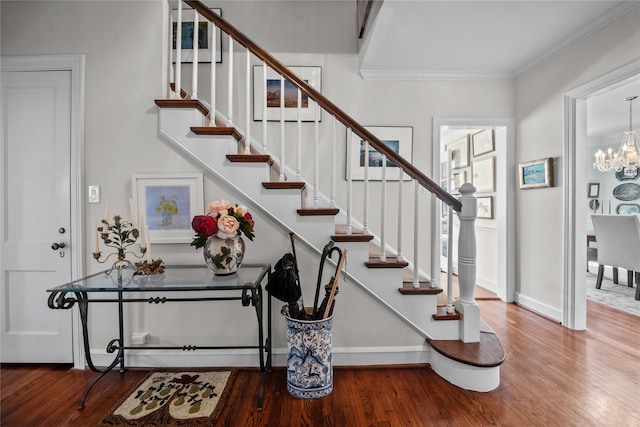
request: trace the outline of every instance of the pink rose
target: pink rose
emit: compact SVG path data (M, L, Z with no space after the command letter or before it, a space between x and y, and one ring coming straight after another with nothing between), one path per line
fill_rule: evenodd
M219 201L214 201L208 204L206 208L207 212L215 216L228 214L228 210L232 207L229 202L223 199Z
M218 234L217 232L218 237L225 238L229 238L234 237L237 233L240 225L238 220L234 216L228 215L223 215L217 220Z
M192 221L192 226L193 230L201 236L207 238L215 234L218 230L216 219L214 217L206 215L195 215Z

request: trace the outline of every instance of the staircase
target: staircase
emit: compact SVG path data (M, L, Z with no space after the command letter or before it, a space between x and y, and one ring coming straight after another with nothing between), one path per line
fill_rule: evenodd
M227 116L221 114L217 94L212 91L208 102L198 98L196 86L189 95L181 88L181 42L178 34L175 67L169 64L170 88L167 99L155 100L159 110L159 133L176 151L196 165L207 175L226 185L286 230L294 232L299 240L320 255L327 240L332 239L349 252L348 279L422 335L430 346L429 361L436 372L459 387L488 392L499 385L499 366L504 358L499 342L491 332L482 331L479 309L473 295L475 283L475 237L474 233L475 207L474 189L469 183L461 188L461 201L450 195L284 65L198 1L185 1L186 9L178 2L178 28L186 15L188 21L205 18L229 38ZM424 188L460 215L459 269L460 297L454 306L450 289L448 306L439 308L436 297L443 290L433 286L419 267L417 252L419 233L414 233L414 260L404 258L400 238L395 247L387 241L385 229L386 189L386 166L383 167L381 190L382 225L376 234L368 224L370 189L366 165L363 195L365 217L356 219L352 208L355 198L351 179L347 178L347 207L338 207L335 200L335 170L330 171L331 188L329 196L319 191L320 171L318 160L320 147L335 154L337 126L344 126L358 141L346 140L346 144L364 141L383 155L383 166L388 158L412 178L414 185L414 228L418 229L420 189ZM284 88L285 79L297 87L299 101L303 94L329 117L322 126L333 126L333 141L319 141L319 113L315 116L314 166L312 172L302 171L301 115L298 107L298 158L294 165L285 161L290 154L285 150L284 91L280 94L280 123L262 121L262 142L251 136L250 110L263 107L263 117L267 117L267 105L253 106L250 99L250 69L257 59L264 70L276 71ZM245 87L246 97L244 130L234 123L233 89L239 84L234 81L234 42L246 48L246 70ZM281 128L280 152L267 144L268 125ZM198 67L192 67L192 82L198 82ZM405 184L400 180L400 199ZM192 8L198 11L200 18L195 18ZM192 53L197 64L197 49ZM212 82L217 77L212 70ZM217 46L212 38L210 46Z

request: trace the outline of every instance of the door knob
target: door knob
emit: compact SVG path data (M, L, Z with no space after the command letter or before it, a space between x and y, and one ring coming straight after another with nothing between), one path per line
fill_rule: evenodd
M65 247L65 243L53 243L51 246L52 250L56 250L61 249Z

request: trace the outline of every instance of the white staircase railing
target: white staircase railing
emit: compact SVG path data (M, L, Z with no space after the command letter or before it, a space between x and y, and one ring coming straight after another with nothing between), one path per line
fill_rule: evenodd
M464 315L460 338L467 343L479 341L479 314L474 296L475 286L475 227L476 205L473 186L466 184L461 189L461 201L455 198L329 100L313 85L303 79L223 19L201 2L185 0L177 2L177 13L170 13L169 28L181 28L184 22L198 22L201 17L208 22L208 44L212 52L209 79L211 89L207 101L198 98L198 49L200 32L191 33L192 67L190 99L199 101L208 108L209 116L205 122L210 126L216 126L216 118L225 117L224 126L236 128L234 113L244 114L244 140L239 150L240 154L262 153L271 155L277 169L279 181L304 181L311 190L302 208L321 208L320 186L329 181L329 208L337 207L336 195L336 148L341 126L348 146L363 144L366 154L370 145L382 156L381 179L379 184L371 179L369 160L364 158L364 179L355 192L351 169L355 159L350 158L352 150L347 148L346 163L346 234L359 233L380 236L374 239L380 246L379 260L383 263L393 262L404 263L413 270L412 285L417 288L421 286L420 278L429 276L421 272L418 252L426 215L421 214L420 196L423 188L439 199L452 211L457 211L461 221L458 249L460 297L455 307ZM176 45L173 50L173 36L169 36L169 84L174 88L169 95L171 99L183 99L182 76L183 63L182 30L175 34ZM227 71L227 98L225 115L219 112L222 107L217 99L216 87L225 87L217 81L218 75L216 61L217 47L216 28L220 29L224 38L228 40ZM279 112L279 118L274 128L269 122L268 89L267 84L269 71L275 72L279 83ZM395 247L388 243L388 207L397 204L397 233ZM387 161L391 161L398 171L397 200L387 200L389 182ZM261 74L261 86L252 89L261 93L262 106L253 105L251 97L251 69L253 64L254 72ZM261 141L254 139L251 132L252 126L251 115L257 108L261 109ZM378 223L373 226L369 214L377 209L370 209L372 187L376 189L380 202ZM287 144L287 136L293 133L285 122L291 108L295 108L295 148ZM406 206L413 206L413 233L403 230L404 219ZM313 132L303 132L302 115L313 111ZM243 47L245 51L244 69L234 69L234 52L239 55ZM413 197L406 197L403 189L406 184L405 173L414 183ZM321 152L330 151L331 168L321 168ZM403 237L413 238L412 253L408 258L403 247ZM453 299L452 280L448 279L448 312L453 312ZM234 99L239 100L238 88L244 90L244 106L234 107ZM353 199L359 199L361 220L357 222ZM295 88L295 96L287 97L288 83ZM329 120L320 121L321 111ZM268 139L279 133L275 143ZM355 230L354 224L361 224L362 230ZM321 132L330 136L321 139ZM285 104L294 101L294 107Z

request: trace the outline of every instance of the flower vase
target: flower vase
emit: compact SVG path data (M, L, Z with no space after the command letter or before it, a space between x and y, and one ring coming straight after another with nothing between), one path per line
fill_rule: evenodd
M203 248L204 259L208 268L213 271L215 275L220 276L236 273L241 264L244 256L245 249L245 245L244 241L240 235L236 235L232 237L219 237L215 235L208 238Z

